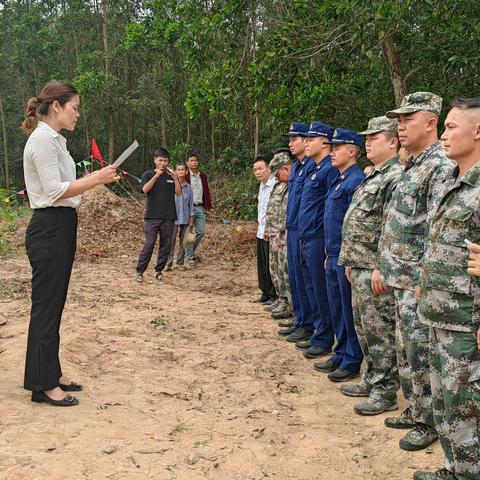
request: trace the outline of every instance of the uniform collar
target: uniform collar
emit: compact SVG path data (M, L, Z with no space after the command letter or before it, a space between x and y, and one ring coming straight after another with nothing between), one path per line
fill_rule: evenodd
M442 142L438 141L437 142L431 145L423 150L418 157L414 158L412 156L408 159L407 164L407 168L409 168L414 165L418 165L422 163L424 159L430 155L433 152L443 148L441 143Z
M385 173L394 165L398 164L399 162L399 157L398 155L386 161L378 170L378 172Z
M480 161L479 161L469 169L459 180L460 183L464 183L472 187L476 185L480 184ZM458 178L459 172L459 167L458 166L453 170Z
M315 161L315 167L316 169L320 169L324 164L331 160L331 159L330 155L328 155L322 159L317 165Z
M356 171L359 170L358 164L356 163L355 163L349 167L342 173L339 172L338 180L343 180Z

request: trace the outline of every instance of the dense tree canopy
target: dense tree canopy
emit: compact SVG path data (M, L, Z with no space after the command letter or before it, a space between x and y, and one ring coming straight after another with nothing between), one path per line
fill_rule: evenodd
M81 119L76 132L69 136L70 151L78 161L89 155L91 138L95 137L105 156L115 156L136 137L141 147L129 163L130 172L138 174L150 163L152 150L159 145L169 148L177 160L193 149L199 153L209 171L241 172L249 165L256 151L268 152L284 143L281 136L291 120L321 120L336 126L358 129L364 127L369 117L382 114L396 103L406 91L427 90L441 94L446 101L457 95L478 96L480 80L480 2L476 0L149 0L7 0L0 3L0 186L20 188L22 183L21 157L25 138L19 130L26 102L48 80L61 79L73 82L82 94Z

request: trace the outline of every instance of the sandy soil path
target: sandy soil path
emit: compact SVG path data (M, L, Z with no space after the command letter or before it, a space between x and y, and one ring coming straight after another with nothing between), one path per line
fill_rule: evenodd
M172 272L159 284L150 272L142 286L132 281L134 257L76 261L62 329L62 362L65 373L87 386L78 396L81 404L72 410L31 403L22 382L29 304L29 265L23 254L0 259L0 311L9 321L0 328L0 480L83 479L87 480L182 479L256 480L266 478L305 480L362 479L410 479L416 469L439 467L442 456L438 445L419 453L406 453L397 446L403 432L383 428L383 416L362 419L352 411L356 399L344 398L327 378L312 371L312 364L276 335L276 325L252 299L256 297L254 260L203 263L193 271Z

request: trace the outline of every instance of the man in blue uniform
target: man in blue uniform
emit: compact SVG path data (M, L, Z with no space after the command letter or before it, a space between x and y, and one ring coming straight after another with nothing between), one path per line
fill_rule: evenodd
M365 176L362 170L356 163L363 141L362 137L353 131L342 129L336 129L330 142L332 146L332 165L338 169L338 175L328 192L325 203L324 222L326 261L326 280L328 297L337 343L334 355L327 362L315 363L314 368L319 371L327 373L330 380L338 382L345 381L359 376L360 367L363 357L362 351L354 327L350 284L345 274L345 267L338 264L338 258L341 248L342 228L345 215L354 193Z
M306 140L307 145L306 152L315 163L312 173L305 179L298 214L298 234L300 242L301 266L305 287L313 314L315 331L310 339L296 344L297 348L302 350L307 358L315 358L320 357L330 352L334 341L334 334L326 287L325 272L324 211L326 193L338 174L338 170L332 166L330 154L331 146L327 143L332 137L334 129L328 125L315 121L311 123Z
M314 331L314 316L304 284L300 261L300 245L298 235L298 212L305 178L309 176L315 165L314 161L306 156L306 147L305 138L309 129L306 123L295 122L290 125L289 132L285 135L289 137L289 147L291 152L297 159L292 168L289 179L289 193L286 218L288 267L293 310L296 318L294 324L290 327L278 330L279 335L285 336L288 341L295 342L308 339Z

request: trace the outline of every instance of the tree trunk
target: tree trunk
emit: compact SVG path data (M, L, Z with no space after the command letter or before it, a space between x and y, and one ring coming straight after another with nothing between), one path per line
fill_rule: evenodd
M380 47L389 68L392 86L394 91L395 101L396 105L399 106L406 94L406 83L405 76L403 72L400 59L393 39L388 35L384 35L380 40Z
M87 156L91 155L90 142L89 132L86 113L81 114L81 119L84 131L85 151ZM78 43L78 39L75 31L73 31L74 47L76 59L77 67L78 69L80 66L80 57ZM93 165L92 168L93 171Z
M216 151L215 132L215 121L213 117L211 120L211 153L212 161L215 162L216 156Z
M160 122L161 130L162 142L162 146L163 148L167 148L168 139L167 136L167 125L166 121L167 115L165 106L165 102L164 98L160 98Z
M111 72L111 61L110 48L108 36L108 27L107 29L108 21L108 2L105 0L102 3L102 29L103 43L105 58L105 73L107 78L107 82L109 81L108 78ZM109 131L109 154L110 162L113 162L115 155L115 151L114 120L112 111L111 106L108 107ZM108 87L107 95L107 99L110 99L111 95L110 87Z
M10 186L9 167L8 150L7 135L5 115L3 105L2 99L0 96L0 117L2 125L2 131L4 150L4 168L5 184L5 188L8 190Z

